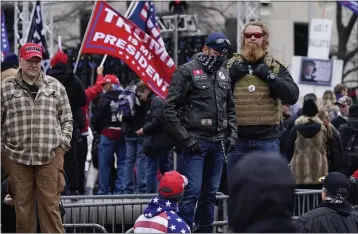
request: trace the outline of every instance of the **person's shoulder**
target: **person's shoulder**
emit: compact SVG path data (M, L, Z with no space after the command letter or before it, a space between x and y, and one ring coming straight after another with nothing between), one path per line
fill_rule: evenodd
M65 88L61 82L55 78L51 76L48 75L44 75L46 81L49 85L50 87L55 88L65 89Z

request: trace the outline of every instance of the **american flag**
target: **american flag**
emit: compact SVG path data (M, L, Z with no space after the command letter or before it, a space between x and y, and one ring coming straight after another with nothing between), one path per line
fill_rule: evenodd
M162 198L154 197L150 202L148 206L144 211L144 212L136 221L134 225L134 233L190 233L190 228L182 218L177 215L178 209L178 205L172 201L167 200Z
M32 21L31 22L30 28L26 42L33 42L41 45L43 49L43 62L42 66L46 74L49 69L50 65L49 60L50 57L45 36L45 31L43 27L43 20L42 16L41 3L40 1L36 1L35 10Z
M158 24L156 20L156 13L153 1L138 1L140 2L136 2L128 18L130 20L134 23L141 29L149 35L154 39L162 46L165 48L165 45L163 40L160 34L160 30Z
M2 8L1 17L1 46L2 52L1 61L2 61L5 55L10 52L10 45L9 43L7 31L5 25L5 18L4 13Z

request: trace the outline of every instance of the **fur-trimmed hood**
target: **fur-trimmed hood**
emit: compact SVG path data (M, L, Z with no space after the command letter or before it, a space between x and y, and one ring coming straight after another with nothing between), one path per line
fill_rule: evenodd
M320 131L323 124L323 122L316 116L312 117L304 116L306 115L302 115L295 121L295 125L297 130L303 137L307 138L311 138L318 134Z

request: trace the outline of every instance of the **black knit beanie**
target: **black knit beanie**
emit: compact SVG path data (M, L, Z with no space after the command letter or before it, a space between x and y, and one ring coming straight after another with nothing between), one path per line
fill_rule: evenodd
M313 100L309 99L307 100L305 100L303 106L303 115L310 116L308 117L313 117L317 115L318 113L318 108L316 104L315 104Z

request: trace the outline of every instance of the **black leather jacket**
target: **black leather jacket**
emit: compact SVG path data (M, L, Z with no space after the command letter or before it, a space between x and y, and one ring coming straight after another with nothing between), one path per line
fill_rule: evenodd
M212 141L222 141L229 137L236 141L237 137L237 126L233 100L229 75L223 67L213 75L205 72L201 64L195 59L179 67L173 75L164 107L164 116L171 134L179 141L183 141L189 137Z

